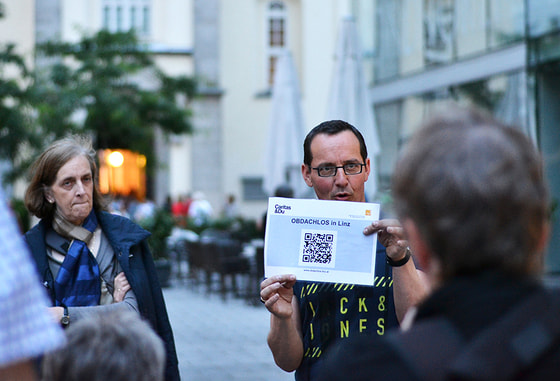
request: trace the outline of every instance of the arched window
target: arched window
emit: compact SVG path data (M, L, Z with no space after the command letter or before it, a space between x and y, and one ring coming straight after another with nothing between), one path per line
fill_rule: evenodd
M267 45L267 81L269 86L272 86L273 82L277 58L280 52L284 49L287 44L287 13L285 3L282 1L277 0L268 2L266 26L267 28Z

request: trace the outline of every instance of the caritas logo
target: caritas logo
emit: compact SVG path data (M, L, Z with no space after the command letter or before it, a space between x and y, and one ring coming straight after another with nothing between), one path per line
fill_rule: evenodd
M281 205L275 204L274 209L275 207L275 214L285 214L285 210L291 210L291 206L285 205Z

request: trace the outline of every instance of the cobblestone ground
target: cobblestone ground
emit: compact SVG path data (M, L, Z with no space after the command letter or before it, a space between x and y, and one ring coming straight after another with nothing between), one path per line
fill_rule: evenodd
M174 333L182 381L234 381L238 380L263 381L290 381L294 379L293 373L286 373L275 365L266 341L269 325L269 312L261 305L254 306L241 299L230 297L225 301L216 293L207 294L201 289L197 290L185 285L176 284L163 290L171 323Z

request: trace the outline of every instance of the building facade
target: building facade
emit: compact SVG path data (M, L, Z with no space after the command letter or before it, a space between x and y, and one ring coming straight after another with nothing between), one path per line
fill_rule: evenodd
M35 41L39 43L47 40L78 41L83 34L92 34L103 28L113 32L134 29L142 42L146 43L155 56L155 64L169 75L194 75L193 52L194 40L193 19L193 6L192 1L173 0L169 1L147 0L41 0L34 3L35 25ZM156 134L155 148L159 159L159 165L155 177L150 180L152 187L151 195L159 205L164 201L167 195L173 195L191 187L190 178L191 161L190 150L190 139L183 137L174 137L169 140L161 134ZM6 7L15 9L19 6L17 0L5 0ZM150 86L151 78L141 78L145 86ZM181 163L177 166L170 166L169 163ZM43 64L38 60L37 65Z
M543 154L554 205L560 198L560 117L559 106L560 50L560 0L379 0L375 1L355 0L352 4L364 45L364 53L370 78L370 96L377 120L383 151L379 158L380 177L387 190L392 169L398 150L426 115L450 101L475 104L485 108L504 121L517 126L532 138ZM556 207L552 216L553 228L547 265L550 272L560 272L560 224Z
M54 38L75 42L82 33L101 29L124 30L134 27L156 55L156 63L170 74L195 75L199 81L199 95L192 101L194 133L186 136L158 137L156 144L161 165L153 182L155 202L162 204L168 194L171 198L201 190L213 206L216 217L229 193L239 201L239 211L244 217L259 218L266 208L267 194L262 188L267 151L266 146L275 65L278 56L285 48L291 52L299 77L305 126L308 130L325 119L338 30L342 19L350 13L357 22L370 98L381 143L381 154L376 158L381 192L369 197L374 200L387 200L390 175L399 149L425 116L451 100L478 104L490 110L500 118L521 128L542 149L554 202L560 200L560 107L560 74L560 0L164 0L3 0L6 15L0 22L0 40L16 43L19 51L32 60L34 43ZM553 230L548 264L550 272L560 270L560 245L560 220L557 207L553 215Z
M284 49L290 50L299 77L304 123L308 130L325 119L329 88L333 68L335 43L342 16L349 13L349 2L344 0L286 0L282 1L260 0L220 1L220 83L223 89L222 104L223 138L223 186L225 191L235 194L240 202L240 208L246 216L260 217L266 208L266 197L271 195L262 191L262 182L265 171L267 131L270 117L272 82L277 54Z
M309 129L324 119L337 30L342 17L350 12L350 0L238 0L234 1L202 0L2 0L7 10L7 20L12 20L9 12L25 12L27 23L18 26L22 31L21 44L30 55L35 43L53 39L76 42L83 33L92 33L104 28L114 31L134 29L156 55L156 64L170 74L184 74L196 76L199 81L199 95L192 102L194 131L192 135L164 137L159 135L156 145L161 165L153 182L155 202L161 204L168 195L174 198L201 190L214 207L216 216L229 193L237 197L241 214L250 218L259 218L265 209L268 195L261 188L263 175L266 170L264 163L272 84L276 59L282 50L287 49L292 53L300 79L306 123Z

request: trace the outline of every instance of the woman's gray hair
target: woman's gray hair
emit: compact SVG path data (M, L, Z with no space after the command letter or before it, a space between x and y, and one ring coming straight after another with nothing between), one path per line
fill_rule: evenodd
M485 269L492 269L514 274L533 274L543 269L534 267L538 247L548 218L549 198L547 185L544 176L542 158L531 140L517 129L504 125L478 110L472 109L452 109L448 113L438 115L427 121L407 144L395 168L393 178L393 192L396 210L401 220L409 218L414 221L422 236L441 264L441 275L444 280L457 275L475 273Z
M101 210L105 209L105 204L98 186L98 174L96 160L96 153L93 149L91 139L84 136L72 135L53 142L35 161L30 168L30 182L25 193L25 204L30 213L39 218L51 219L54 214L56 206L46 201L44 191L54 184L58 172L62 166L72 159L78 156L83 156L88 160L94 180L93 197L93 206L94 210Z
M136 313L124 310L116 310L108 313L94 315L71 324L66 331L68 341L65 347L46 355L42 364L43 381L160 381L164 380L165 356L165 350L163 342L147 323Z

